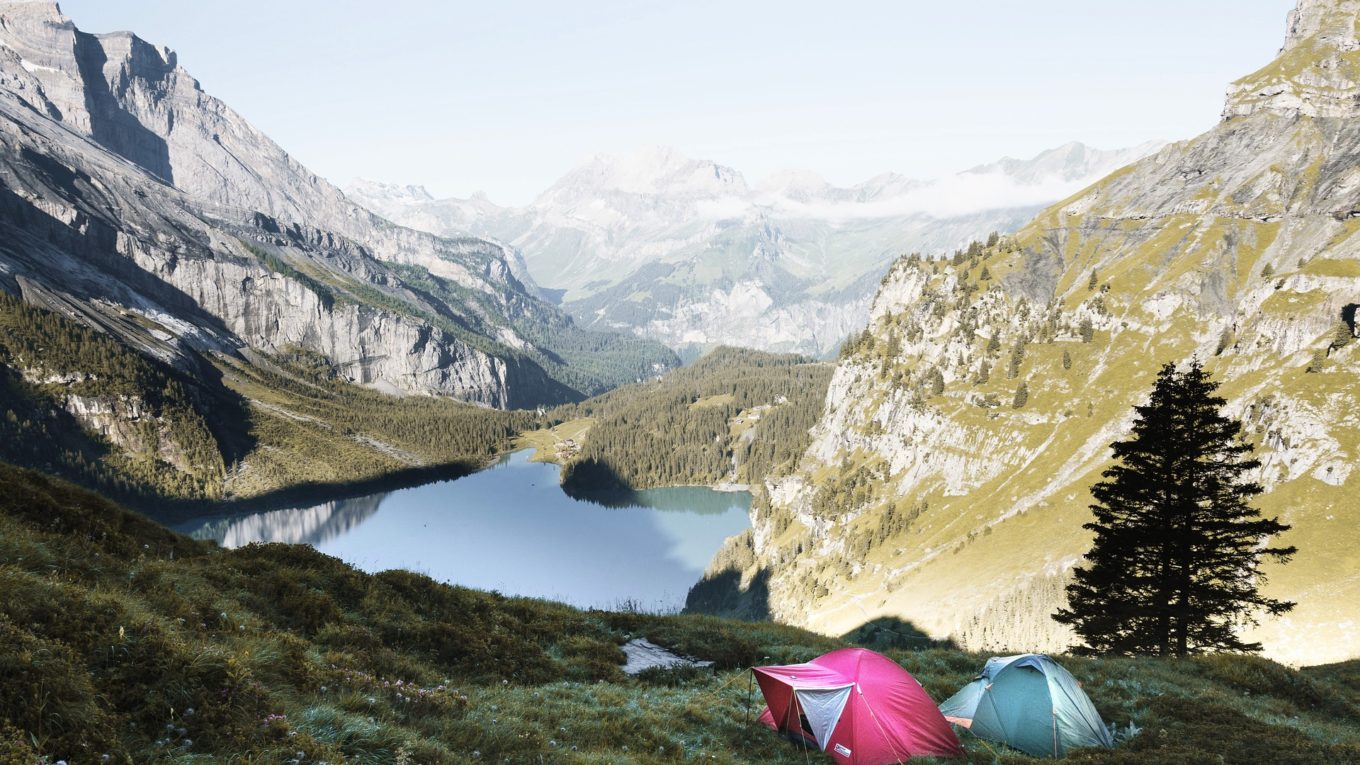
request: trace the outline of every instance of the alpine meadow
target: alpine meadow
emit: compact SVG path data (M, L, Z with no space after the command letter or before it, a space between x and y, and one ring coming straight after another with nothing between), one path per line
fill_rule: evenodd
M345 3L0 0L0 764L167 763L545 765L1019 763L1358 763L1360 750L1360 0L1209 0L1197 4L821 3L400 2L379 12Z

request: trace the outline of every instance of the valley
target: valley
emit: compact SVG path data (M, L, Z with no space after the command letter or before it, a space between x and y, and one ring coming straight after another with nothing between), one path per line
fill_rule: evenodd
M973 680L991 655L1046 652L1068 668L1109 729L1066 757L1076 763L1353 763L1360 757L1360 325L1360 0L1297 0L1276 58L1229 85L1219 120L1194 138L1101 150L1076 142L926 180L889 172L849 185L806 170L751 175L706 157L813 146L811 132L739 137L776 93L724 72L704 89L736 88L730 121L665 109L665 135L713 122L734 138L593 156L517 207L368 180L337 187L190 76L174 51L128 32L86 33L52 0L0 0L0 763L610 763L893 763L830 748L806 717L819 694L861 687L809 678L780 733L766 729L752 666L796 664L851 645L883 652L939 703ZM510 88L526 42L483 23L501 8L457 8L440 60L501 45L473 70L410 67L424 52L384 36L298 35L296 57L345 82L355 123L387 136L357 168L398 156L427 132L464 157L514 142L507 115L535 124L535 143L579 142L572 110L617 98L628 111L588 118L592 132L643 124L654 104L608 91L612 76L642 78L648 95L695 82L707 58L657 81L641 56L568 84L566 72L595 54L585 21L528 43L570 53L533 70L553 92ZM916 155L1025 131L1017 93L991 91L984 119L938 113ZM986 47L911 86L1006 87ZM1153 383L1176 366L1204 369L1221 399L1173 397L1148 421ZM1037 761L951 719L967 760L1019 765ZM429 124L386 124L404 80L428 81ZM821 20L798 62L827 68L835 24L864 12L845 8ZM683 659L671 668L624 669L640 639ZM1192 641L1195 614L1213 612L1216 630L1260 646ZM337 143L303 110L313 136L296 149L333 163ZM829 142L850 153L888 128L867 122ZM757 79L796 81L800 100L822 77L779 71L772 59ZM660 23L656 10L609 17L608 29ZM1036 724L1058 736L1057 707L1043 703ZM1072 594L1099 558L1105 584ZM1081 606L1081 633L1052 617ZM185 6L163 17L172 27L202 10ZM818 109L854 111L849 91ZM426 3L421 27L453 11ZM854 58L846 85L875 73ZM1110 649L1090 632L1133 637ZM466 124L485 141L454 145Z

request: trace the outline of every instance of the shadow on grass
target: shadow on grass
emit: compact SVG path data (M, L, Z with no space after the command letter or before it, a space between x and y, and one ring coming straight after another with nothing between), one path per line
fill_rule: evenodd
M941 640L932 638L911 623L898 618L885 616L871 620L843 635L841 639L872 650L883 651L892 649L913 650L936 648L954 650L962 650L951 640Z

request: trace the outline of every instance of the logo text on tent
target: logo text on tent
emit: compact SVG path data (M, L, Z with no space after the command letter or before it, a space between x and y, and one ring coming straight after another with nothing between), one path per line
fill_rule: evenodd
M839 755L846 757L850 756L852 750L842 744L836 744L834 748L834 752Z

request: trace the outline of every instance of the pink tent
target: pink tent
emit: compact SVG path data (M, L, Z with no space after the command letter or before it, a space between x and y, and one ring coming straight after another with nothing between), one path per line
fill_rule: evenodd
M768 706L759 718L766 726L815 746L846 765L892 765L916 756L963 756L958 739L920 683L891 659L867 649L847 648L828 653L805 664L759 667L752 669Z

